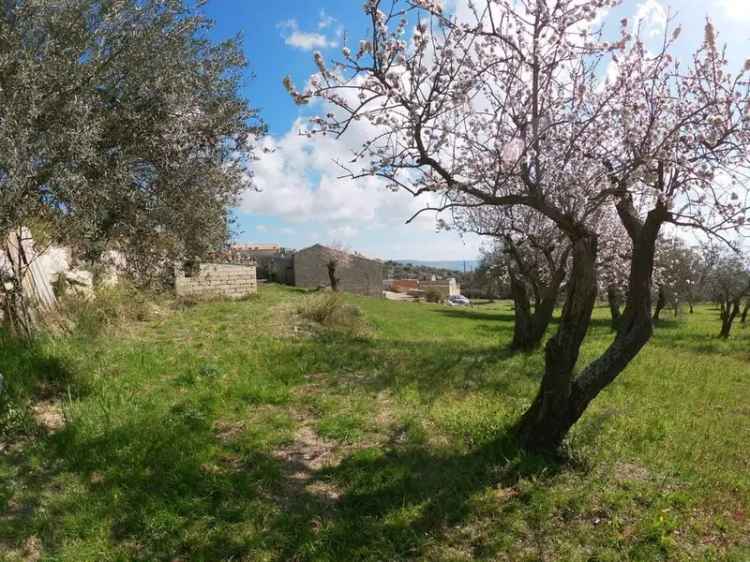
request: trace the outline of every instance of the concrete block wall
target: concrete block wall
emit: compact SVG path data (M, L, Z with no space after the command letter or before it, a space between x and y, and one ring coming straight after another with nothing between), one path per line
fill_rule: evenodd
M186 272L178 268L176 272L175 281L176 293L178 297L189 297L198 298L217 297L240 298L257 293L256 265L205 264L201 264L198 270L186 275Z

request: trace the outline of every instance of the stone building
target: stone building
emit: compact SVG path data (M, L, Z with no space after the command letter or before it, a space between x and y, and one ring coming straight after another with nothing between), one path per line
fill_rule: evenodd
M175 289L178 297L202 298L220 297L241 298L257 293L256 266L249 262L243 265L229 264L200 264L191 268L176 268L175 275Z
M232 263L245 263L251 261L256 265L258 278L278 283L290 285L294 285L293 251L275 244L239 244L230 247L225 253L229 255Z
M339 280L339 290L358 294L381 297L383 293L383 261L369 259L358 254L353 254L317 244L294 253L293 257L294 275L294 285L300 287L307 288L330 287L330 280L328 269L328 263L332 260L336 261L336 276Z
M461 288L454 278L450 278L448 279L425 281L421 281L419 288L424 291L435 291L440 294L443 299L461 294Z

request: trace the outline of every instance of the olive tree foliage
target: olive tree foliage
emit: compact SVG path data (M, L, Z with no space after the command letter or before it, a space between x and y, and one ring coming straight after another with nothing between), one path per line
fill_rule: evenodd
M514 303L514 330L511 349L530 350L536 348L541 342L551 321L561 287L566 277L571 247L569 241L549 219L528 207L483 207L464 209L462 213L454 214L456 222L462 229L494 238L505 257L504 262L509 281L511 296Z
M157 267L186 256L200 255L223 244L229 229L228 209L248 181L244 170L251 153L250 141L263 129L254 110L238 94L240 72L245 63L236 39L217 44L205 38L211 22L180 0L60 0L3 0L0 4L0 160L0 240L16 229L42 219L60 240L70 243L85 260L96 261L108 249L120 250L138 280L149 281Z
M651 287L656 241L664 223L718 234L744 225L746 198L731 182L747 161L750 130L747 64L737 75L731 72L712 23L706 22L705 38L690 60L679 63L671 53L680 30L670 22L659 47L651 51L626 20L620 23L615 41L606 41L593 22L617 0L479 0L472 3L474 16L468 21L458 21L435 0L367 1L364 6L373 33L331 64L316 54L319 71L302 91L286 80L291 95L302 104L315 97L327 103L331 112L312 120L311 131L344 136L352 122L366 120L375 129L349 166L352 176L380 176L393 188L431 197L437 210L480 205L530 208L551 220L570 241L572 263L560 325L545 347L545 370L538 395L517 425L520 442L529 449L556 449L591 401L621 373L652 336ZM574 372L597 295L598 225L591 218L605 208L616 214L633 246L628 265L627 295L615 339L599 357Z

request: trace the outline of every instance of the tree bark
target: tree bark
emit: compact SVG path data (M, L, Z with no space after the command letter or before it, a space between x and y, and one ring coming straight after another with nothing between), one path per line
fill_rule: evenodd
M588 234L573 241L573 266L558 331L548 342L545 349L545 371L539 392L531 406L522 417L517 427L521 445L530 450L552 450L557 448L572 425L570 409L574 366L578 358L580 347L587 332L596 298L596 262L597 240L594 235Z
M665 308L667 302L665 289L661 284L658 288L658 292L657 301L654 309L653 318L654 321L658 321L660 319L660 315L661 311Z
M531 406L519 421L517 429L521 445L528 450L548 451L557 449L571 428L581 416L591 401L618 376L649 340L653 332L651 316L651 283L656 243L660 227L667 215L667 208L660 204L650 212L646 220L641 222L630 199L620 202L616 208L633 242L633 252L626 303L615 339L603 354L586 367L577 378L573 378L573 369L591 317L596 294L596 275L595 270L596 238L586 236L574 241L573 268L568 295L558 333L547 344L545 359L545 371L540 390Z
M510 283L511 293L514 304L514 330L511 348L515 350L524 350L529 349L529 343L532 339L532 317L530 299L525 283L515 274L510 269Z
M613 331L618 331L622 315L620 308L621 306L621 301L619 292L615 286L609 286L607 290L607 295L611 316L611 326Z
M561 263L553 273L548 285L536 291L537 302L533 313L531 313L530 299L526 285L517 275L511 273L511 290L514 302L515 311L514 334L511 349L529 351L538 347L542 341L553 316L561 284L565 278L565 263L567 259L567 253L565 253Z
M721 310L721 315L722 325L719 337L723 339L727 339L731 332L732 325L735 319L740 312L740 299L732 299L727 297L722 301L720 306Z
M327 264L327 269L331 288L334 292L338 291L338 284L339 280L336 276L337 263L330 261Z

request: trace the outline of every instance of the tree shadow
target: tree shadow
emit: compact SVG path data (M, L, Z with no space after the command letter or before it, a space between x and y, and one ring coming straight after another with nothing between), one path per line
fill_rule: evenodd
M76 380L72 372L61 358L53 354L46 348L43 340L24 341L16 339L0 331L0 366L4 379L6 392L17 397L23 396L27 397L32 396L39 399L49 399L58 397L75 385L78 391L82 391L86 388L82 381Z
M472 513L472 500L476 495L490 491L502 492L510 489L515 502L525 502L527 493L513 489L520 479L533 477L537 494L545 486L545 482L565 468L575 466L564 459L525 454L518 449L513 434L509 430L491 442L464 454L436 454L420 448L365 449L352 454L336 466L322 469L314 478L338 486L345 490L335 508L319 510L315 498L303 497L299 501L306 506L284 522L284 529L292 539L284 544L277 560L297 560L308 559L304 552L312 548L324 559L347 561L367 558L377 551L379 559L421 559L425 557L424 549L453 527L461 525ZM501 527L511 525L501 517L495 523ZM316 526L310 528L311 515Z
M16 490L2 488L6 500L16 492L15 507L4 512L0 544L19 546L32 534L41 539L47 557L55 558L76 538L67 534L74 523L104 537L120 557L136 560L171 560L176 557L193 560L245 559L349 561L378 555L381 559L420 558L429 541L470 516L472 496L496 488L512 488L522 478L534 478L536 489L568 465L564 459L525 454L518 449L513 434L509 430L487 444L465 453L433 452L420 447L389 445L350 452L337 464L318 469L303 483L293 477L301 468L299 462L274 455L271 450L218 441L210 419L173 409L168 412L150 414L92 433L74 423L34 444L33 461L27 450L15 452L12 461L19 466ZM341 491L335 499L321 495L316 488L320 483ZM514 501L524 501L523 492L513 491ZM63 527L58 526L63 518L69 522Z
M541 355L537 353L524 354L510 349L508 345L469 345L460 341L388 340L361 338L344 333L328 332L320 334L291 351L299 364L308 364L307 370L312 373L326 373L331 380L345 381L349 378L356 380L357 385L371 392L392 391L410 387L418 389L421 399L432 402L450 391L490 388L498 392L517 396L519 380L536 383L541 375L540 365ZM509 359L515 359L511 369L507 364ZM289 357L290 350L283 350L284 354Z

